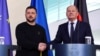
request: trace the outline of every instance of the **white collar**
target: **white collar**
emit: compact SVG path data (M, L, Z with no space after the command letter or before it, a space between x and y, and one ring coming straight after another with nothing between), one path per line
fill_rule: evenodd
M78 20L76 19L72 22L75 24L76 24ZM71 22L72 21L68 21L69 25Z

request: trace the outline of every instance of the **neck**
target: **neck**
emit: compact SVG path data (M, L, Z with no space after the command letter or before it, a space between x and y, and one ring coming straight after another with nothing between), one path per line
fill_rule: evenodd
M29 22L27 21L28 24L33 26L37 24L34 22Z
M72 22L76 20L77 19L70 19L72 20L68 20Z

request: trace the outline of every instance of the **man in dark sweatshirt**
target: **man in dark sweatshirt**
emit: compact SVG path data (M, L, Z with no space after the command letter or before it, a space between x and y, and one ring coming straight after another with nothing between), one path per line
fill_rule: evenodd
M36 20L37 11L36 8L30 6L26 8L25 14L26 18L26 22L20 23L21 24L17 25L16 30L16 34L17 44L20 48L20 50L17 50L16 55L17 56L40 56L40 55L44 56L48 56L47 51L47 47L46 43L47 43L45 31L43 27L37 24L36 24L35 20Z

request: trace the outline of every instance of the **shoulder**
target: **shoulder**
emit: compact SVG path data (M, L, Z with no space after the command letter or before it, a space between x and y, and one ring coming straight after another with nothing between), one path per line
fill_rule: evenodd
M89 23L85 22L80 22L79 21L80 25L85 26L89 26Z
M38 24L36 24L36 27L39 29L44 30L44 27Z
M23 23L20 23L15 27L18 28L25 26L27 23L25 22L21 22Z
M68 22L62 24L60 24L59 27L66 27L68 24Z

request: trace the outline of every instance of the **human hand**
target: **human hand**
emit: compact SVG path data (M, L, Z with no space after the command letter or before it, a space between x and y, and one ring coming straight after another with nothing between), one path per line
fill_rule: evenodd
M45 50L47 46L46 47L46 43L42 43L40 42L38 46L38 50L42 52L43 51Z

